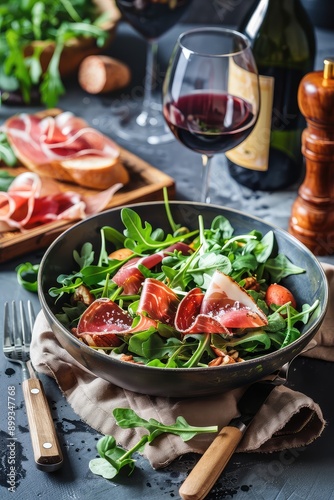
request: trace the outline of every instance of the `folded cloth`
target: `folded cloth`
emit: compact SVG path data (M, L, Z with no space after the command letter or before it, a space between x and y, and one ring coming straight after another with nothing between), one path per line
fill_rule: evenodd
M325 318L320 328L316 334L313 340L315 340L316 344L312 349L307 351L303 355L328 361L334 361L334 265L323 263L321 264L326 274L329 286L329 296L328 307Z
M206 397L181 399L146 396L122 389L96 376L73 359L60 345L52 332L43 312L39 312L34 326L31 350L32 363L37 370L55 378L63 394L80 418L101 434L112 434L118 443L127 450L137 443L143 433L142 429L122 429L116 425L112 412L114 408L131 408L143 418L148 419L153 418L167 424L174 423L178 416L183 416L191 425L200 426L218 425L219 430L238 414L237 404L246 388L240 388L225 393ZM321 435L325 425L321 410L315 402L305 395L283 386L275 388L250 425L237 450L239 452L272 452L307 445ZM185 443L177 436L169 434L160 436L153 445L145 447L144 453L154 469L166 466L176 458L189 452L204 453L216 434L202 434ZM324 265L330 288L330 305L323 325L306 355L334 361L334 266Z

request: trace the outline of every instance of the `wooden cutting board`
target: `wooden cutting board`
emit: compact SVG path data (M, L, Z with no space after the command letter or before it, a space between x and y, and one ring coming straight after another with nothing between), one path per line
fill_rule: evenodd
M174 179L127 150L120 147L121 152L121 156L123 163L130 173L130 182L123 188L114 195L106 209L144 201L154 201L163 199L163 187L167 188L170 200L175 197L175 183ZM23 255L37 250L46 248L53 240L65 230L72 226L76 221L56 221L29 230L23 233L18 231L0 233L0 263L5 262ZM94 190L88 189L72 184L68 184L58 181L59 189L63 191L71 190L82 194L89 195L97 192ZM11 168L10 173L18 174L27 170L25 167L18 167L13 170ZM3 166L0 170L10 170Z

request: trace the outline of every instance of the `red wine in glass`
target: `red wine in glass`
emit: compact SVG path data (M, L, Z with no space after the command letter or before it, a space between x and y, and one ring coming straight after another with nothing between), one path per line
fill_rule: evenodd
M228 28L205 27L192 29L180 35L174 48L167 70L163 86L163 113L167 124L176 138L188 148L202 155L202 176L200 201L210 203L209 188L209 176L212 157L217 153L223 153L239 146L247 138L257 121L260 104L258 73L249 41L243 34Z
M228 151L241 143L249 134L255 124L251 103L239 97L224 93L195 92L188 95L181 96L176 102L167 102L164 106L164 116L171 130L177 139L187 147L202 154L210 156L216 153Z

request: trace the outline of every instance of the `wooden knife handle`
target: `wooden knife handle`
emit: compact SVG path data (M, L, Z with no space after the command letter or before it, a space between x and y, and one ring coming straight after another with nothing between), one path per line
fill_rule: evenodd
M41 381L37 378L31 378L23 381L22 385L32 443L35 461L38 468L45 471L53 471L59 469L63 463L63 458L51 413L45 393Z
M227 426L222 429L190 473L180 488L179 493L182 499L187 500L201 500L208 494L224 469L231 457L243 435L242 431L236 427Z

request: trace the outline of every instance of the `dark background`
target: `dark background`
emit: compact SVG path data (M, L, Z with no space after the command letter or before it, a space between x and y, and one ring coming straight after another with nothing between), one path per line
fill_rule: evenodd
M258 0L194 0L189 10L183 20L183 22L206 24L227 24L237 26L247 11Z
M220 23L238 26L241 20L249 8L259 0L194 0L192 6L184 20L184 22L198 23L205 24L209 23L220 24ZM309 14L311 19L316 27L334 30L334 0L301 0L301 2Z

